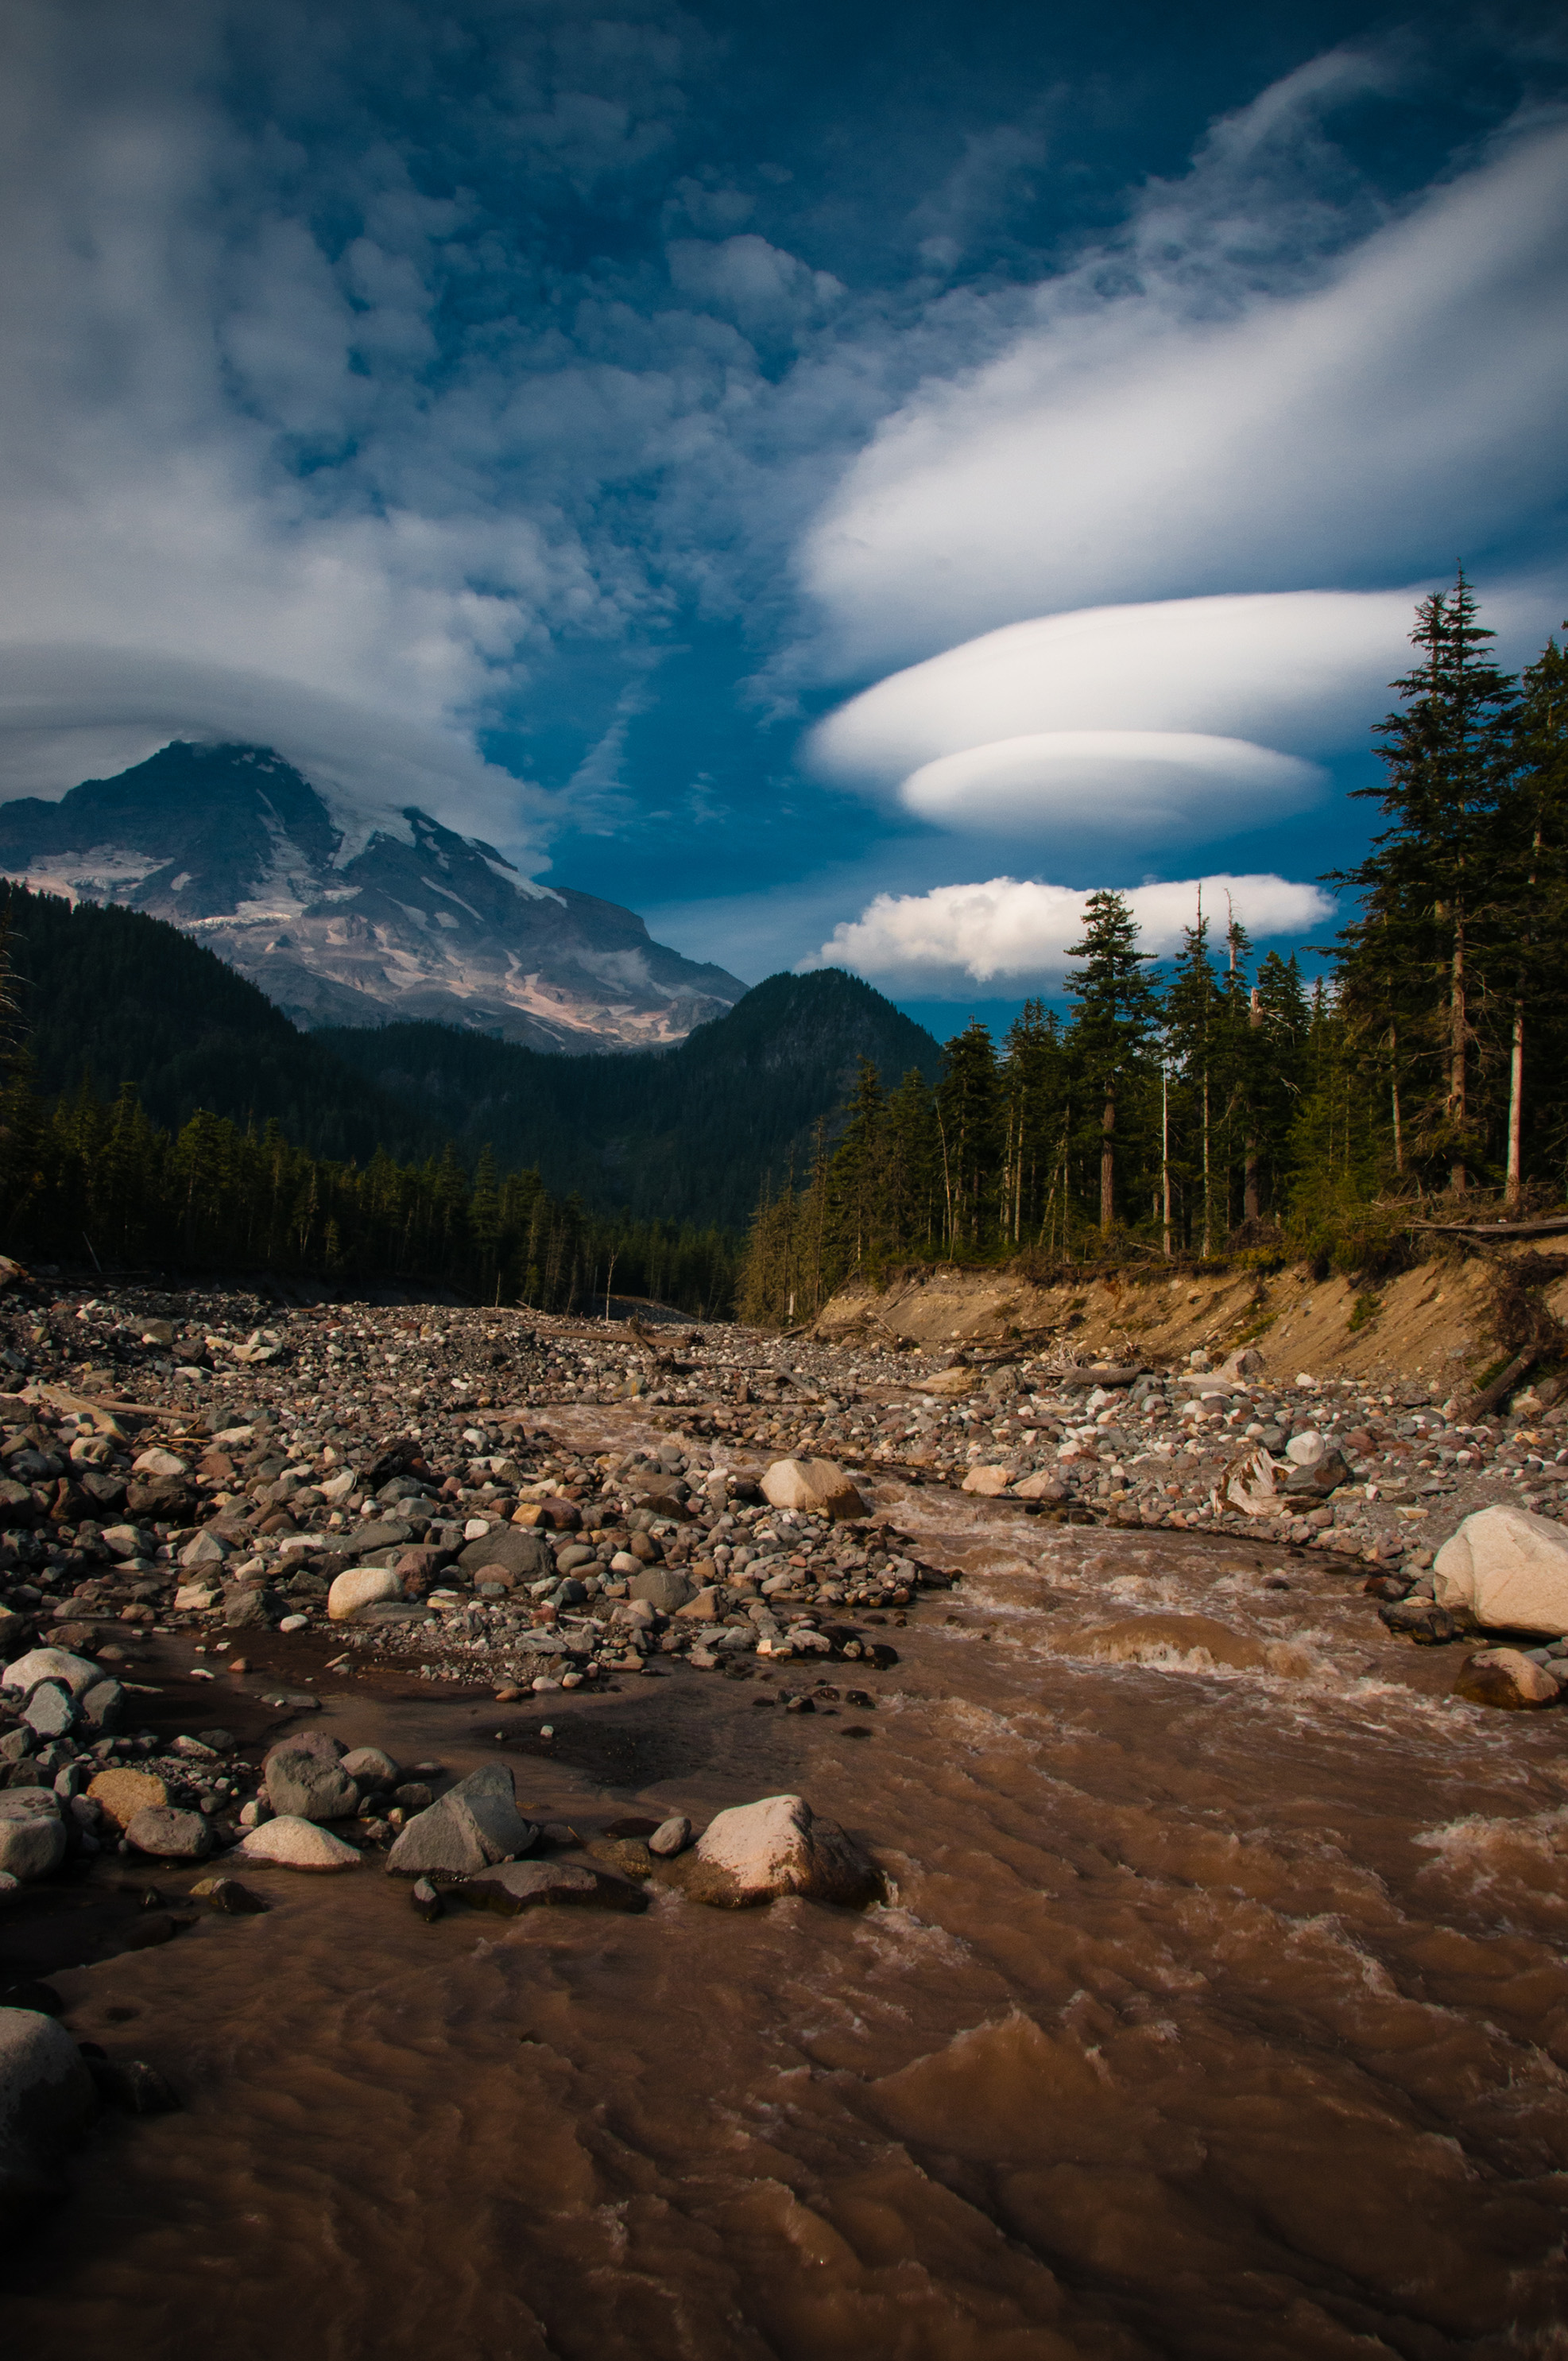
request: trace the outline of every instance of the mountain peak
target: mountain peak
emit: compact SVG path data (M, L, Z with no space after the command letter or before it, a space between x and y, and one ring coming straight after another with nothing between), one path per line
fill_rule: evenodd
M270 747L176 741L114 779L86 781L52 804L32 796L0 804L0 873L70 898L122 904L170 920L225 959L300 1023L357 1026L419 1018L458 1024L541 1049L589 1050L665 1045L732 1006L747 988L736 978L652 942L637 914L590 895L526 879L493 845L459 835L417 807L353 804L335 790L322 791Z

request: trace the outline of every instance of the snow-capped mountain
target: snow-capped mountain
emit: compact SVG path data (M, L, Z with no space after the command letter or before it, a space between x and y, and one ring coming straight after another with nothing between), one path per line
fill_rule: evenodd
M464 1024L541 1049L585 1051L672 1043L734 1005L747 986L717 966L696 963L651 939L642 920L625 908L569 888L530 882L488 844L455 834L416 807L372 815L316 786L269 748L176 742L113 779L82 783L55 803L29 797L0 804L0 873L77 899L122 903L171 921L231 963L300 1024L373 1025L401 1017Z

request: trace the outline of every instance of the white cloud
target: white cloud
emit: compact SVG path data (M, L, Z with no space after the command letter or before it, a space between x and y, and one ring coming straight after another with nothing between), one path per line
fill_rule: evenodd
M742 327L753 331L785 328L836 302L845 293L841 283L829 273L813 269L797 258L751 232L719 241L672 240L666 250L672 283L685 297L733 316Z
M1568 483L1560 408L1568 359L1568 126L1555 120L1511 138L1493 156L1310 273L1320 283L1279 286L1222 255L1201 173L1189 203L1167 187L1147 201L1163 236L1094 256L1038 289L1032 318L999 358L923 388L888 420L805 540L801 574L828 617L819 658L836 672L927 652L1018 617L1121 599L1425 573L1509 530Z
M1000 876L982 883L945 885L920 895L878 895L855 921L840 924L806 967L845 965L892 990L959 998L972 984L999 985L1013 991L1056 989L1070 961L1068 953L1081 938L1088 890ZM1125 895L1141 928L1141 949L1166 957L1179 948L1183 928L1194 921L1199 894L1222 936L1229 909L1256 940L1304 933L1331 917L1333 906L1319 887L1271 875L1223 875L1141 885Z

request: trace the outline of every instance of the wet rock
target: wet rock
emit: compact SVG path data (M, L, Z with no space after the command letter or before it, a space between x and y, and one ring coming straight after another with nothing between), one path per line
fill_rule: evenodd
M332 1583L327 1597L327 1614L332 1620L351 1620L361 1609L376 1604L402 1598L401 1578L393 1567L358 1569L339 1575Z
M1012 1473L1007 1467L998 1465L977 1465L965 1475L961 1488L964 1492L990 1498L999 1497L1007 1491L1012 1482Z
M1421 1645L1443 1645L1459 1636L1459 1627L1453 1614L1431 1600L1411 1597L1397 1601L1387 1601L1378 1607L1379 1619L1390 1631Z
M399 1767L387 1753L373 1745L352 1750L342 1758L340 1769L364 1791L387 1786L395 1786L400 1775Z
M647 1897L637 1885L600 1866L556 1861L509 1861L466 1877L462 1889L465 1898L510 1916L537 1906L579 1906L636 1913L647 1907Z
M761 1486L765 1498L774 1507L822 1515L839 1522L864 1517L867 1512L864 1501L838 1463L831 1460L782 1459L767 1468Z
M357 1810L359 1788L337 1760L324 1760L316 1750L287 1741L269 1752L262 1770L267 1794L275 1814L320 1823L347 1817Z
M236 1880L221 1875L201 1880L191 1888L192 1898L203 1900L214 1909L225 1915L236 1916L258 1915L265 1912L269 1905Z
M17 1658L0 1674L0 1688L27 1695L44 1681L56 1682L67 1688L73 1697L81 1696L104 1677L101 1667L93 1661L53 1647L41 1646Z
M1537 1709L1555 1704L1562 1693L1552 1676L1520 1650L1503 1648L1477 1652L1465 1660L1453 1693L1466 1701L1508 1710Z
M0 1872L22 1883L50 1874L65 1858L68 1839L56 1796L49 1789L11 1787L0 1794Z
M1466 1611L1484 1628L1530 1631L1553 1638L1568 1635L1568 1532L1561 1526L1511 1503L1500 1503L1469 1515L1438 1554L1432 1570L1435 1596L1440 1605Z
M805 1798L785 1794L718 1814L681 1865L687 1872L681 1882L691 1899L717 1906L746 1908L790 1894L850 1905L861 1905L881 1895L882 1875L864 1850L836 1824L817 1818Z
M470 1774L407 1824L391 1849L386 1866L389 1873L466 1875L531 1850L539 1833L516 1809L512 1774L509 1767L495 1763Z
M411 1889L411 1902L416 1915L426 1923L433 1923L444 1915L444 1904L440 1893L428 1877L421 1876Z
M647 1839L649 1851L658 1858L674 1858L685 1850L691 1842L693 1831L690 1818L676 1815L665 1819Z
M205 1612L215 1604L219 1594L211 1585L201 1581L181 1585L176 1591L173 1604L175 1612Z
M607 1833L591 1840L587 1849L597 1861L609 1867L620 1874L639 1882L645 1882L652 1873L652 1859L646 1839Z
M262 1587L244 1587L230 1592L225 1603L225 1622L227 1629L270 1628L282 1616L283 1609L274 1597Z
M213 1832L210 1821L198 1812L185 1811L168 1805L146 1807L137 1813L126 1825L125 1832L129 1842L137 1850L150 1857L171 1860L195 1860L204 1858L212 1847Z
M177 2111L181 2103L169 2082L154 2067L143 2060L113 2060L91 2056L86 2061L97 2096L104 2103L133 2116L151 2116Z
M25 2009L0 2008L0 2214L10 2215L38 2199L59 2193L53 2169L94 2113L96 2101L92 2075L72 2037L49 2015Z
M155 1773L128 1767L113 1767L95 1774L85 1793L117 1829L124 1830L139 1812L162 1807L170 1802L169 1790L164 1781Z
M271 1818L247 1834L235 1857L249 1861L286 1867L310 1872L334 1872L359 1866L360 1857L356 1849L323 1828L305 1818L290 1816Z

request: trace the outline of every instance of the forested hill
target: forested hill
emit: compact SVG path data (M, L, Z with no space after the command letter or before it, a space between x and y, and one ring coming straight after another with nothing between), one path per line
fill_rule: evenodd
M449 1133L469 1154L488 1141L503 1165L537 1166L551 1190L579 1189L588 1202L672 1220L744 1225L765 1182L775 1190L806 1170L817 1122L836 1135L839 1112L853 1093L859 1060L870 1060L891 1088L912 1069L934 1084L943 1067L939 1044L872 988L841 971L828 970L806 976L777 975L756 986L729 1014L696 1029L673 1051L566 1059L430 1024L332 1029L314 1037L390 1099Z
M48 1096L77 1091L85 1080L97 1097L113 1100L128 1082L152 1121L177 1132L199 1108L262 1128L274 1118L291 1141L327 1159L367 1160L380 1144L405 1155L438 1152L442 1133L381 1094L311 1036L301 1033L258 988L170 923L140 913L30 891L0 880L0 920L5 924L17 1006L11 1031L31 1060L38 1087Z
M18 1002L16 1028L45 1094L74 1093L85 1080L98 1099L113 1100L128 1082L154 1122L175 1133L200 1109L261 1131L274 1118L292 1145L325 1159L367 1163L379 1147L404 1162L439 1155L449 1139L471 1171L487 1144L502 1170L535 1166L553 1194L577 1190L591 1207L671 1221L744 1226L770 1174L774 1190L805 1171L817 1122L833 1133L863 1056L892 1086L912 1067L934 1083L942 1065L938 1043L870 987L839 971L771 978L672 1051L565 1057L430 1023L303 1033L235 970L167 922L124 908L79 903L0 883Z

